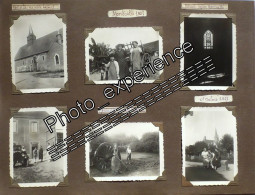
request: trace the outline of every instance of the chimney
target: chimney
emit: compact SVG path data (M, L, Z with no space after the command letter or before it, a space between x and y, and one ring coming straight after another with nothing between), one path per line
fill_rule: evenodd
M58 32L57 36L56 34L57 40L57 42L60 44L64 43L63 42L61 30L61 28Z
M27 43L28 45L32 45L33 43L36 39L36 37L33 32L31 25L29 27L29 33L27 37Z

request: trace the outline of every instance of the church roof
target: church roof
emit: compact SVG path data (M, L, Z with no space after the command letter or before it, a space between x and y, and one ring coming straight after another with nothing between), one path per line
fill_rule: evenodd
M214 142L214 140L204 140L205 143L210 145L211 144L215 143Z
M19 118L34 119L43 119L49 116L49 114L45 111L31 111L27 112L18 112L13 115L14 118Z
M21 47L20 48L17 53L15 57L15 61L18 60L28 57L38 54L42 53L47 52L49 51L53 43L57 42L57 38L56 36L59 32L57 31L55 31L49 34L39 38L35 40L34 40L33 44L29 45L27 44ZM60 29L60 33L63 34L63 29Z

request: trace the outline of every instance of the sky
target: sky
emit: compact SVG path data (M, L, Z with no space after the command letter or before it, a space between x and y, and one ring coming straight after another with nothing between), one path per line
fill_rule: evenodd
M113 128L104 134L108 136L113 136L121 134L125 134L127 136L134 136L138 138L139 139L141 139L144 134L150 132L159 132L159 128L154 126L152 123L138 123L132 122L134 123L122 123Z
M12 50L15 56L17 52L20 47L26 44L27 44L27 38L29 31L29 26L31 25L35 36L37 37L35 38L39 38L52 32L58 30L63 27L62 19L53 14L44 15L46 14L42 15L30 15L20 16L16 21L15 19L14 23L11 28L12 49Z
M156 31L151 27L119 27L117 28L98 28L93 31L90 35L89 42L91 45L91 38L95 38L93 39L98 43L102 43L109 44L111 48L116 48L114 47L118 44L125 44L129 43L133 41L137 41L140 46L141 42L144 44L150 42L159 40L159 35L158 31Z
M193 112L193 116L188 115L184 120L185 120L185 124L182 124L184 129L182 133L185 133L185 144L186 146L191 145L198 141L203 141L205 135L208 140L214 140L215 130L216 128L220 140L224 134L229 134L233 136L233 137L236 136L236 123L235 118L232 114L232 112L226 110L222 111L215 111L205 110L203 111L195 111Z

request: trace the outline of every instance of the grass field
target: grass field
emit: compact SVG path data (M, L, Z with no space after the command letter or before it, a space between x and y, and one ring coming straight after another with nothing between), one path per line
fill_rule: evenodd
M121 166L120 174L116 175L114 175L111 171L104 173L100 172L100 171L93 167L90 170L90 176L93 177L108 177L113 176L117 177L126 176L159 176L160 174L160 167L159 156L158 154L148 153L132 152L132 155L131 164L127 164L126 155L126 153L121 153L121 155L122 161L124 165Z

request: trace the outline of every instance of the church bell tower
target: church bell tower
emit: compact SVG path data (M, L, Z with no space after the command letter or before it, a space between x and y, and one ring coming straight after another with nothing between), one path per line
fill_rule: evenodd
M28 45L32 45L33 43L36 39L36 37L33 32L31 25L29 27L29 33L27 37L27 43Z

